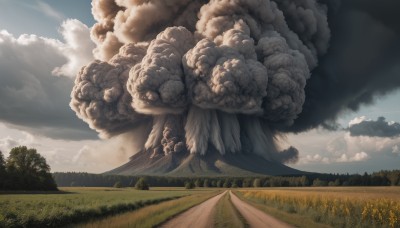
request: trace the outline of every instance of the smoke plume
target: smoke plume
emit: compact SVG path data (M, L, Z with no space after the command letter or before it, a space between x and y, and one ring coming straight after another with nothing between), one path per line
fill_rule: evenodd
M71 107L79 116L104 137L112 137L142 126L150 126L142 133L148 136L143 148L153 156L190 152L205 155L211 146L221 154L232 153L250 153L259 155L270 161L283 162L296 161L299 152L293 147L280 153L275 141L276 129L291 127L301 112L306 98L305 87L313 69L318 66L319 58L327 52L330 39L330 30L327 19L328 6L315 0L172 0L168 1L160 0L137 1L119 0L93 0L93 14L97 22L92 29L91 35L97 46L94 52L97 60L82 69L76 79L72 95Z

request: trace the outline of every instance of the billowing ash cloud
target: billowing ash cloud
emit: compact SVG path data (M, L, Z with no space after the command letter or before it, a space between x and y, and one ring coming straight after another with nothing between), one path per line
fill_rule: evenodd
M379 117L376 121L370 120L364 120L358 123L352 124L349 126L348 131L349 131L351 136L360 136L381 137L395 137L400 136L400 123L394 122L387 122L385 118L383 117Z
M312 71L318 64L318 59L326 53L329 46L330 34L327 18L328 6L313 0L210 0L170 0L129 1L125 0L93 0L93 14L98 22L92 29L92 38L97 45L94 53L98 59L81 70L76 79L72 95L71 107L79 116L104 137L114 136L148 124L148 139L143 147L153 156L187 152L205 155L211 146L221 153L250 153L257 154L270 161L283 162L296 161L299 152L293 147L279 153L276 145L274 129L292 126L301 111L306 98L305 88Z

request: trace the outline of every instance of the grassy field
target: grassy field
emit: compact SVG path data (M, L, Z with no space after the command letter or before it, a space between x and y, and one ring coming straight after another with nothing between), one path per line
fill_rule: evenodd
M220 190L210 189L205 189L203 190L197 190L191 191L192 195L154 205L148 206L138 210L121 214L98 220L94 220L86 223L75 225L72 227L83 228L108 227L131 227L146 228L155 227L161 224L176 215L220 193Z
M276 217L300 227L320 227L317 223L322 223L336 227L400 227L400 187L353 187L339 188L341 187L329 188L280 188L241 190L236 192L238 196L252 203L259 208Z
M249 227L245 220L233 205L230 199L230 195L228 191L221 199L216 206L215 210L214 221L214 227L223 228L240 228Z
M169 189L157 188L153 188L149 191L139 191L128 188L121 189L109 188L60 188L65 194L0 194L0 227L54 227L87 220L93 218L98 218L123 212L135 210L151 204L157 204L161 202L192 194L195 191L188 191L181 188Z

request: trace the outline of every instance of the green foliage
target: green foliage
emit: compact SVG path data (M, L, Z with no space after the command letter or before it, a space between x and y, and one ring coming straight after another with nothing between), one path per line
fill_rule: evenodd
M255 178L257 179L254 179L253 183L253 187L259 188L260 186L261 188L261 180L259 178Z
M12 190L57 190L57 187L53 178L50 172L50 167L46 162L45 158L40 155L35 149L29 149L24 146L20 146L12 149L9 156L6 161L5 166L5 173L4 173L6 181L5 180L3 189ZM4 159L1 155L1 160L5 161ZM0 163L5 163L0 161Z
M318 179L327 184L330 182L334 186L379 186L400 185L400 170L394 170L392 171L382 171L362 176L357 174L353 175L345 174L310 174L299 176L269 176L247 177L204 177L200 178L186 177L173 177L151 176L145 176L146 181L150 186L161 187L184 187L186 182L190 181L194 183L196 182L199 187L209 186L210 187L223 187L227 178L229 182L224 186L232 186L234 181L236 181L237 187L241 187L245 188L252 187L255 179L259 179L262 187L305 187L312 186L314 180ZM142 176L126 176L82 173L55 173L53 174L58 186L64 186L69 187L73 182L73 186L96 187L112 187L117 181L121 182L122 186L127 186L134 187L134 185Z
M114 185L113 187L116 188L122 188L122 185L120 181L117 181Z
M243 181L242 187L246 188L251 187L252 187L252 180L249 178L245 178Z
M4 157L2 151L0 151L0 172L5 172L5 162Z
M145 178L140 178L138 182L136 183L135 188L138 190L149 190L149 186L146 181Z
M0 152L0 181L1 179L0 184L0 189L4 189L6 180L6 176L5 163L3 155L1 151Z
M230 188L231 186L231 184L229 179L225 179L225 180L222 187L225 188Z
M322 186L328 186L328 182L323 180L321 180L318 178L313 181L313 186L319 187Z
M188 189L194 189L196 187L194 183L191 181L187 181L185 184L185 188Z
M207 188L210 187L209 180L207 179L205 179L203 183L203 187Z
M56 194L0 194L0 227L62 227L75 223L112 215L123 212L131 211L153 204L157 204L164 201L178 198L190 194L190 191L139 191L129 188L118 189L110 188L66 188L62 189L65 194L60 193Z
M238 188L239 187L238 180L236 179L234 179L231 184L231 187L234 188Z
M202 187L203 183L201 179L196 179L194 184L195 184L196 187Z
M223 186L223 181L220 179L219 179L216 184L217 187L220 188Z

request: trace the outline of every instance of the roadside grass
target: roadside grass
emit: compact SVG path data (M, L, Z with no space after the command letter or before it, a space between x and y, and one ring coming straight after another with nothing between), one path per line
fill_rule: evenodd
M400 227L400 188L392 187L376 187L372 188L364 187L353 187L349 188L280 188L249 190L240 190L236 192L239 198L246 200L260 209L282 220L294 225L301 227L321 227L323 224L335 227Z
M174 191L174 189L164 190L160 190L140 191L129 188L116 189L114 188L60 188L65 194L0 194L0 227L57 227L88 220L116 214L128 211L136 210L145 206L162 202L193 194L191 191Z
M79 224L72 226L79 228L111 227L134 227L147 228L159 226L164 223L171 219L175 216L211 198L221 193L221 191L203 191L194 191L194 194L177 199L165 202L155 205L148 206L138 210L121 214L106 218L98 220L94 220L83 224Z
M229 192L227 192L218 202L215 209L214 220L214 227L223 228L242 228L249 227L249 226L246 221L233 205L230 198L231 198Z

